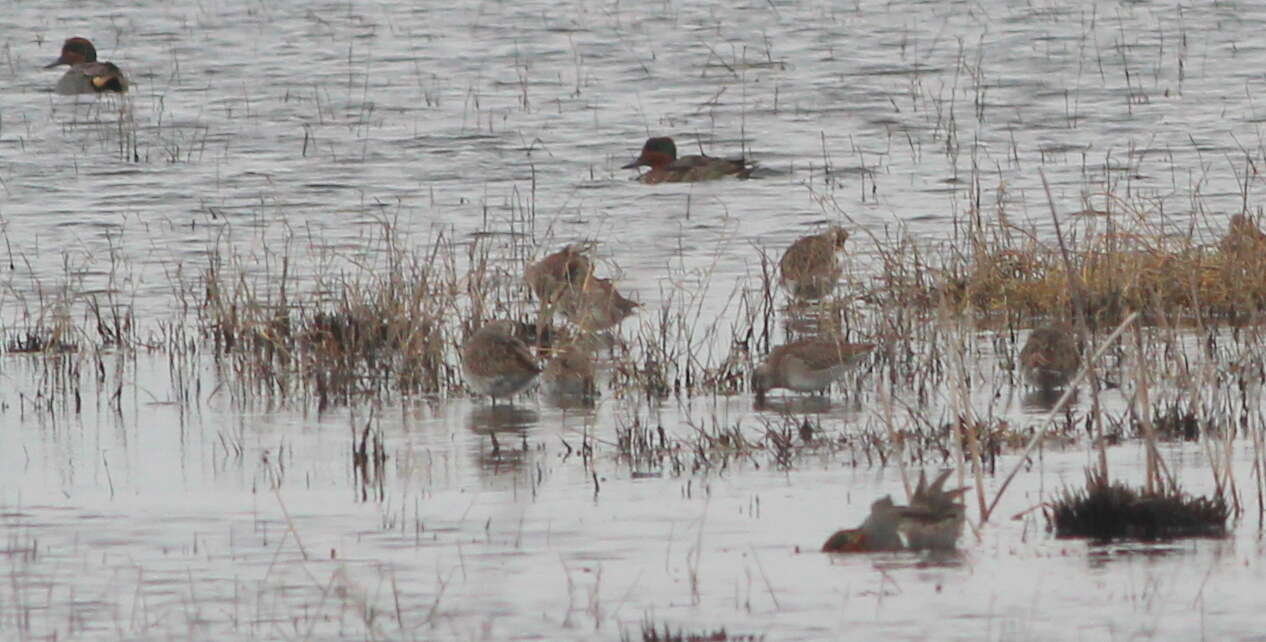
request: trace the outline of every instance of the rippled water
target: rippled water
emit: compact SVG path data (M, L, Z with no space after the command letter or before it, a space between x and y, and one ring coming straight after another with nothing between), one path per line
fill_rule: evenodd
M1000 214L1050 240L1048 197L1068 224L1140 212L1172 233L1212 238L1228 213L1256 207L1265 6L1250 3L1020 3L990 2L508 3L239 3L7 6L4 17L0 112L0 216L8 261L0 306L7 332L29 327L37 310L61 310L79 320L89 299L109 293L152 332L187 313L182 298L217 251L244 257L244 270L265 273L283 251L301 276L355 268L388 228L417 244L443 233L465 246L486 234L540 245L536 255L572 239L598 238L604 267L647 308L624 332L635 335L668 300L700 294L700 316L735 314L731 292L759 270L759 248L771 253L828 219L883 237L900 226L930 242L948 241L954 220ZM235 403L213 363L197 363L189 380L161 354L105 355L102 373L82 373L79 403L42 397L58 368L43 357L8 355L0 366L0 507L8 581L0 583L0 635L6 638L607 639L639 634L641 622L786 639L988 639L1257 637L1256 593L1263 571L1258 519L1244 521L1231 539L1106 548L1052 538L1034 507L1065 484L1078 484L1091 457L1082 446L1045 451L1027 467L993 519L950 561L892 554L829 558L814 552L831 530L860 522L875 496L905 497L899 471L857 455L820 456L781 470L760 458L694 474L630 466L610 455L614 429L638 419L688 438L694 426L762 422L743 395L653 405L611 394L594 409L559 409L533 396L508 409L457 398L329 410ZM674 135L680 149L757 159L760 180L646 187L621 169L648 135ZM69 35L86 36L133 78L127 99L64 98L49 92L60 72L42 69ZM828 430L877 430L882 386L862 379L863 405L839 400L821 420ZM352 466L353 437L370 421L381 429L388 458L381 484L364 484ZM1166 454L1192 492L1214 486L1202 446L1172 445ZM1006 386L971 391L977 410L1036 425ZM1110 450L1115 471L1138 480L1143 448L1131 441ZM874 243L855 231L849 254L861 275L873 261ZM1000 376L987 335L972 352L974 372ZM1253 449L1237 441L1236 474L1248 486ZM575 451L588 434L601 444L590 462ZM926 409L934 425L950 411ZM986 477L990 497L1002 479Z

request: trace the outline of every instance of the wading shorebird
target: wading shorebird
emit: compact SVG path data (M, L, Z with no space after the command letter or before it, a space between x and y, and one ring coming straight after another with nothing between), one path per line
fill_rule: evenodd
M648 184L709 181L731 176L747 178L755 167L745 159L725 159L701 155L689 155L678 157L674 140L669 137L652 137L646 141L639 156L633 161L621 168L628 169L646 166L651 168L637 178L640 182Z
M578 287L565 290L559 298L558 305L565 317L575 325L585 331L599 332L613 328L635 312L640 304L621 295L610 280L589 276Z
M1065 387L1077 373L1081 364L1080 351L1077 340L1071 328L1066 325L1054 325L1033 329L1019 355L1021 374L1030 385L1043 390L1052 390Z
M832 226L820 234L802 237L788 247L779 261L780 284L798 298L817 299L824 297L833 290L843 272L838 256L849 236L848 232L839 226Z
M524 279L540 302L550 302L558 300L566 290L580 287L593 273L593 264L584 252L588 249L587 244L572 244L529 265L525 270Z
M840 530L832 534L823 545L821 551L831 553L847 553L911 550L953 551L965 521L965 508L960 499L969 488L963 487L948 491L944 490L944 483L953 471L945 470L929 485L922 471L909 506L895 505L889 495L872 503L871 512L858 528Z
M802 392L818 392L826 388L859 362L873 349L874 345L866 343L847 343L842 340L827 338L811 338L800 340L780 346L771 351L765 362L756 368L753 374L752 385L758 403L764 401L767 390L781 388Z
M595 382L595 368L592 353L578 345L571 345L554 355L547 364L541 376L542 382L549 392L555 395L569 397L591 398L596 395Z
M463 375L468 384L477 392L491 396L495 405L497 398L507 398L527 388L542 371L526 344L517 335L520 325L508 319L488 322L469 337L463 345L461 351Z
M81 37L71 37L64 42L59 58L46 66L46 69L68 64L71 68L64 74L55 87L55 93L63 95L70 95L109 92L127 92L128 82L119 68L111 62L98 62L96 49L89 40Z

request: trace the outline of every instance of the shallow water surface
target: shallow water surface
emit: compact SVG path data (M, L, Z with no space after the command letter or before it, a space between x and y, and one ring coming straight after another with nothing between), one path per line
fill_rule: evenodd
M644 306L619 332L641 366L666 317L684 320L672 340L691 345L674 372L718 365L735 346L745 295L758 290L762 259L830 220L850 228L848 282L867 284L884 257L877 247L902 235L965 253L958 223L1007 223L1054 244L1053 208L1066 234L1091 234L1111 218L1144 218L1167 234L1215 239L1230 212L1257 210L1263 7L1256 4L926 2L574 3L245 3L223 0L188 6L142 2L126 6L7 7L0 107L0 217L8 260L0 306L7 340L48 323L94 329L98 312L125 311L149 342L131 351L80 335L67 355L6 354L0 366L0 507L8 581L0 583L0 636L9 639L619 639L651 626L779 639L1242 639L1260 635L1255 597L1263 572L1251 439L1164 444L1164 457L1191 493L1215 489L1210 461L1228 461L1248 512L1228 539L1103 546L1052 538L1040 508L1064 486L1081 484L1096 456L1077 432L1023 460L1011 444L967 500L972 525L1013 466L1023 467L989 522L964 534L957 557L885 554L826 557L816 551L833 530L858 524L878 496L904 501L909 477L959 460L959 445L934 431L967 414L1007 423L1022 434L1045 420L1013 379L1014 338L933 319L948 368L919 389L878 359L832 392L829 401L780 396L759 412L748 394L653 397L611 381L594 407L558 404L535 392L498 407L457 394L362 399L319 407L312 399L248 394L209 342L199 305L213 266L243 284L275 284L283 273L307 289L291 295L336 298L340 276L380 270L385 245L458 247L460 274L486 249L499 282L513 282L525 262L574 240L597 239L601 269ZM645 187L623 169L649 135L674 135L680 151L755 158L756 180ZM42 69L69 35L89 36L134 82L127 97L60 97L50 91L60 72ZM798 450L790 461L762 448L745 454L690 449L732 426L755 439L806 420L853 447ZM1213 358L1190 336L1180 360L1151 364L1160 377L1250 361L1253 347L1231 339ZM1204 400L1260 432L1260 390L1225 381ZM679 447L673 457L629 458L619 439L632 428L661 428ZM1129 437L1108 449L1113 474L1137 484L1143 477L1144 446ZM1106 413L1124 418L1135 388L1104 392ZM889 428L941 446L891 448ZM1093 402L1084 388L1067 423L1083 421ZM891 329L859 311L858 335ZM529 303L515 300L491 313L524 315Z

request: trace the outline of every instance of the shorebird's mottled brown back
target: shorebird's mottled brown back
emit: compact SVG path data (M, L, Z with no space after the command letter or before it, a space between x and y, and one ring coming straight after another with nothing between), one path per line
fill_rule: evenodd
M1076 374L1081 364L1080 347L1073 331L1068 325L1056 325L1033 329L1022 349L1019 358L1022 376L1033 386L1044 389L1053 389L1066 386Z
M842 273L838 254L850 234L839 226L833 226L821 234L802 237L789 246L779 261L780 281L796 297L814 299L824 297L833 290Z
M537 298L544 303L552 303L567 289L579 287L593 272L592 262L584 253L585 249L584 245L569 245L528 266L523 277Z

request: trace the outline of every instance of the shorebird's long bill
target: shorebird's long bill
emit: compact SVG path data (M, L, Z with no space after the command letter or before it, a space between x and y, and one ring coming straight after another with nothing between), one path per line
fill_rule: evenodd
M638 158L620 168L624 169L629 169L636 168L644 164L643 159L639 156Z
M45 69L49 69L60 65L69 64L64 55L55 60L44 67Z

